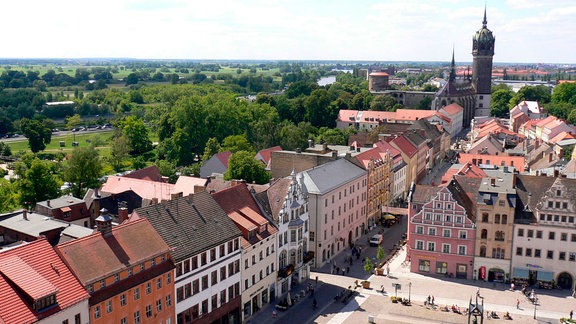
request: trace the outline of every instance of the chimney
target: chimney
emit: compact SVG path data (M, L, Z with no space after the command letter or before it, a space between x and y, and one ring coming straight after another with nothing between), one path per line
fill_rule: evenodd
M24 220L28 220L27 209L23 209L23 218Z
M112 225L112 218L105 207L100 210L100 216L98 216L95 220L96 225L96 229L101 233L106 236L111 235Z
M50 200L47 200L47 206L50 207L51 207L51 203Z
M125 206L121 206L118 210L118 214L119 224L121 224L126 221L127 221L129 217L128 210Z
M491 178L491 186L493 186L494 187L496 183L496 179L495 178Z

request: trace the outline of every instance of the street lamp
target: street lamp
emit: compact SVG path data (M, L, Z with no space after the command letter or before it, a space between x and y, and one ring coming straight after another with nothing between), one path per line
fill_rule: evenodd
M535 296L534 298L534 302L533 300L534 306L534 312L533 319L536 319L536 310L537 304Z
M409 282L409 297L408 301L410 304L411 300L411 288L412 284L413 283Z

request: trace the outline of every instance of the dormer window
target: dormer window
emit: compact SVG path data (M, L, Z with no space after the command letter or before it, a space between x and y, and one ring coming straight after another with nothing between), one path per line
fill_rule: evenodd
M561 190L556 190L556 196L559 197L561 196Z
M47 308L48 307L56 304L56 295L55 293L38 299L34 301L33 308L33 309L37 311L41 311Z

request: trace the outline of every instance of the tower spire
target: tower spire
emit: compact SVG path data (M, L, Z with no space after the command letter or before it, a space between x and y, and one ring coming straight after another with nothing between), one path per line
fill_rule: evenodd
M483 27L487 27L487 23L486 8L486 4L485 2L485 6L484 15L483 21L482 24L483 22Z
M455 50L454 51L454 46L453 44L453 49L451 65L450 72L449 81L455 81L456 74L455 65L455 58L454 54Z

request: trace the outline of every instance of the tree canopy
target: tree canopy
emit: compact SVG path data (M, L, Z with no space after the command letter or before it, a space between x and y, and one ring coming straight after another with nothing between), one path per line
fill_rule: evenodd
M64 163L63 168L62 176L64 180L70 183L72 189L72 193L74 197L82 198L88 188L94 188L99 186L99 178L101 175L102 168L99 153L92 145L87 147L76 147L68 160Z
M224 176L224 180L242 179L250 183L254 182L258 184L264 184L269 182L271 175L265 169L265 165L254 158L254 154L252 152L242 151L238 151L230 156L228 163L228 169Z
M47 144L51 142L52 129L49 125L49 122L46 120L40 121L42 120L23 118L20 123L20 127L23 133L28 139L28 143L30 148L33 153L36 153L45 149Z

